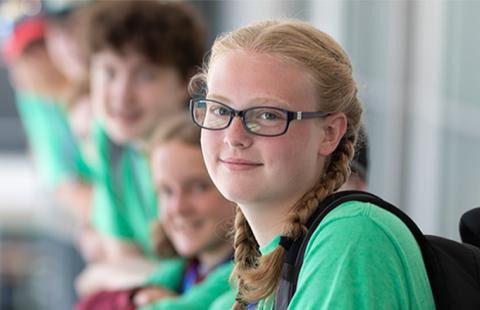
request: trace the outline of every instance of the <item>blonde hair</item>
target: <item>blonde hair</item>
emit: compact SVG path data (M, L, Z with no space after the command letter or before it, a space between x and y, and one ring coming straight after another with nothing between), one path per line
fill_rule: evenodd
M181 114L172 117L164 122L156 128L149 143L148 150L148 155L151 156L155 149L159 145L174 141L180 142L186 145L200 148L200 128L194 124L186 113L182 112ZM152 244L156 254L160 257L171 257L179 255L178 254L165 232L162 224L159 220L152 223L151 230L151 236Z
M283 236L295 240L306 230L305 224L318 205L325 197L338 189L348 178L350 171L349 164L354 154L354 146L356 142L358 129L361 122L362 106L357 97L357 87L352 75L352 68L349 58L339 44L326 34L304 22L292 20L274 20L252 24L221 36L214 43L208 63L204 66L203 71L194 77L188 87L192 96L204 95L208 92L207 87L208 68L222 55L232 50L245 50L277 56L283 60L303 66L312 79L317 94L319 109L323 111L344 113L348 121L347 129L337 148L328 158L321 178L292 208L288 215L287 224L284 229ZM285 250L281 245L267 255L261 256L258 245L242 211L237 207L235 223L235 265L232 275L237 281L238 293L234 309L244 309L248 303L263 299L274 293L278 286L281 273Z

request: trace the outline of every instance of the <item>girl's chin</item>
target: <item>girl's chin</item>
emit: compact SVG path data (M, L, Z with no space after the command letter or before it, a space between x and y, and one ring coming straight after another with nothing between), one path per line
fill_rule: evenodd
M199 255L198 254L196 248L191 247L187 248L175 247L176 248L179 255L183 257L192 258L193 258Z

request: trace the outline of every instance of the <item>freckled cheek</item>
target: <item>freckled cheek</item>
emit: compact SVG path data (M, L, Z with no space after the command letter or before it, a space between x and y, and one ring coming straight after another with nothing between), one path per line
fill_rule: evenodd
M257 147L260 151L268 164L273 165L280 165L280 162L290 161L294 155L298 153L297 149L293 146L294 144L295 138L290 138L286 139L282 136L274 138L269 138L273 140L267 140L257 143Z
M278 143L272 144L268 149L268 156L264 152L264 158L267 166L271 168L271 170L278 174L284 174L288 175L291 173L295 174L296 170L303 164L306 159L306 152L309 152L308 145L302 145L293 141L298 141L299 137L292 137L287 141L278 141Z
M221 147L221 137L215 132L210 132L206 130L202 130L201 139L201 144L203 156L207 166L213 164L218 157L220 153Z

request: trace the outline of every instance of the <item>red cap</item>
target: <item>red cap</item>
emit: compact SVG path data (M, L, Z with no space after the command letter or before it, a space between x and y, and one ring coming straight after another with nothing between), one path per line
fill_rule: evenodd
M46 29L46 24L44 20L40 17L36 17L34 18L30 18L20 22L16 25L15 25L14 29L9 38L6 39L3 48L3 56L6 62L10 62L14 60L19 57L26 47L35 41L41 39L45 37Z

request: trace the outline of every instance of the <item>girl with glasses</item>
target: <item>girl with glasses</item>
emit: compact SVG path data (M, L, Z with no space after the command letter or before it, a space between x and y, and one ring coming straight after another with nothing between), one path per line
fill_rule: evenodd
M226 198L237 203L235 223L235 265L233 273L238 288L234 309L272 309L282 270L282 265L288 241L297 239L305 231L305 225L321 201L341 187L350 174L349 164L352 159L362 116L362 106L357 96L357 86L352 77L351 63L343 49L329 36L308 24L298 21L285 20L261 22L247 26L217 38L212 48L211 55L202 73L195 76L190 85L192 95L191 108L194 122L202 128L202 149L207 168L212 180ZM434 309L433 297L419 247L407 227L393 215L366 203L353 201L344 204L330 213L316 229L308 244L299 276L295 293L289 305L291 309Z

